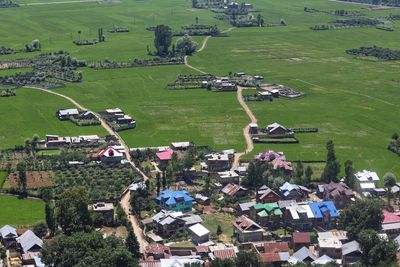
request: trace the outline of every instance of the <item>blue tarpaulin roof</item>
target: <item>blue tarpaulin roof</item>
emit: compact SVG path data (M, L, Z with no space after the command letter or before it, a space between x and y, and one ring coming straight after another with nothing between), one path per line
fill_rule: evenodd
M323 213L328 212L329 212L330 216L333 217L339 217L339 214L333 202L331 201L324 201L322 202L313 202L309 204L310 207L313 213L315 218L322 218L324 217Z

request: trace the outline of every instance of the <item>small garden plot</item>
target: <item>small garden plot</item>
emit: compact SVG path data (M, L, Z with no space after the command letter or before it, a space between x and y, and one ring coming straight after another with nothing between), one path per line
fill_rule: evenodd
M20 6L16 3L10 0L0 0L0 8L9 8L18 7Z
M198 75L179 75L177 79L174 82L167 85L167 89L192 89L207 88L207 85L213 81L216 77L214 75L208 74L200 74Z
M79 67L86 66L86 62L77 60L75 58L71 58L69 54L64 52L58 52L56 53L41 54L31 59L23 59L11 60L3 62L0 62L0 65L8 69L18 67L30 67L34 68L31 72L17 73L14 75L4 76L0 76L0 85L19 87L32 85L47 88L52 88L62 86L64 82L82 82L82 73L76 69Z
M257 136L253 136L252 139L254 143L260 143L279 144L295 144L299 143L299 140L294 137L290 137L278 138L270 137L266 135L255 135Z
M214 213L206 214L201 216L203 220L203 224L210 232L211 239L213 237L217 237L213 239L222 240L226 242L231 242L231 238L233 234L233 222L235 221L235 217L232 215L225 213L220 212L216 212ZM222 231L222 233L218 238L217 233L218 226L220 226Z
M108 30L109 33L122 33L129 32L129 28L125 27L122 27L114 25L111 29Z
M124 68L143 67L154 66L171 65L175 65L184 64L184 57L173 57L161 58L155 57L157 58L143 59L135 59L130 61L122 62L113 61L108 59L102 60L97 62L93 62L89 64L88 63L88 67L96 70L101 69L113 69Z
M54 175L55 193L57 195L67 189L76 186L84 186L88 191L91 199L118 199L120 195L132 182L140 180L141 177L129 167L121 165L118 167L105 167L100 165L90 166L85 166L65 168L61 170L57 170Z
M48 171L27 171L26 173L26 177L27 181L26 188L29 189L47 188L53 186L52 177L52 172ZM18 179L19 181L19 176L17 172L14 172L9 175L7 179L10 184L12 188L16 189L20 187L19 184Z
M375 27L385 25L385 21L383 21L379 19L371 18L366 18L362 17L360 18L341 19L337 20L331 21L327 24L317 25L310 27L311 30L330 30L339 29L349 28L370 27Z
M378 59L387 61L392 60L400 60L400 50L393 50L391 49L374 46L372 47L362 47L354 49L346 50L346 54L364 57L373 57Z

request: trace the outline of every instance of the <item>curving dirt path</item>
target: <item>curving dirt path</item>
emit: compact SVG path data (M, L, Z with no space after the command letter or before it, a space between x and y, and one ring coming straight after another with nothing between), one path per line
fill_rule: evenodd
M235 153L234 161L231 169L236 169L240 163L240 158L245 155L252 152L254 148L253 142L249 133L249 125L246 125L243 129L243 135L245 138L247 146L244 152ZM251 123L257 123L257 119L252 112L243 99L242 92L245 88L238 86L237 93L237 100L244 110L249 118ZM201 70L189 64L188 59L190 58L187 56L184 57L184 62L186 66L198 72L203 74L207 74L207 72ZM203 41L201 48L196 52L201 52L206 48L208 41L212 36L207 36ZM234 27L232 27L222 32L223 33L227 33L234 29Z
M129 209L130 211L130 193L127 188L123 193L121 197L120 203L127 217L131 223L136 236L138 241L140 245L141 252L143 252L145 248L148 244L144 237L143 232L138 222L136 217L130 214ZM112 129L98 113L94 113L101 123L101 126L111 135L115 136L123 147L125 151L126 157L131 166L142 176L144 181L148 180L150 178L144 174L140 169L136 167L129 152L130 152L129 148L124 141L117 132ZM80 104L72 98L57 92L47 89L36 87L25 87L25 88L37 90L41 91L61 97L67 100L73 104L76 108L83 110L89 110Z

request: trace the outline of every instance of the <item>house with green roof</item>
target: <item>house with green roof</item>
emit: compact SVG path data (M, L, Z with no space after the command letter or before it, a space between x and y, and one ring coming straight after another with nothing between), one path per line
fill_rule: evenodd
M250 216L259 224L264 227L268 227L269 229L273 229L279 227L283 214L277 202L273 202L271 203L258 203L251 207L250 208Z

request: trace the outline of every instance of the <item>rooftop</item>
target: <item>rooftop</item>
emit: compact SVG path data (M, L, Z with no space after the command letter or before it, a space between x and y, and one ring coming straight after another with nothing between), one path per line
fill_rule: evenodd
M206 235L210 233L210 231L201 224L199 223L194 225L190 227L189 226L189 230L196 235L200 237Z

